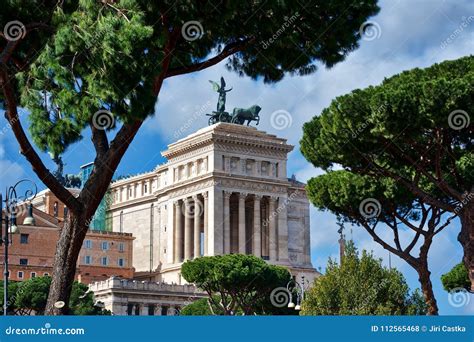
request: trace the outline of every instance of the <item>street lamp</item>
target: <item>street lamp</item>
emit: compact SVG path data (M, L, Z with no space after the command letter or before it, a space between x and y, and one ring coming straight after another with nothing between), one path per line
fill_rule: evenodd
M17 206L19 202L28 203L28 213L23 223L25 225L34 225L34 219L32 215L32 206L31 202L35 197L37 193L37 188L35 183L28 179L24 179L19 181L14 185L6 189L5 200L0 192L0 245L4 244L4 293L3 312L6 317L8 314L8 280L9 276L8 263L8 247L12 242L11 235L20 233L16 222L17 216ZM24 196L18 196L17 191L17 186L26 182L33 184L33 190L30 189L26 190ZM3 218L3 203L5 203L5 218ZM3 234L1 234L3 226L4 226Z
M288 306L288 308L293 308L297 311L301 311L301 304L304 299L305 292L309 286L309 282L307 280L306 281L304 276L302 276L301 279L301 283L297 282L295 278L293 278L288 282L287 287L288 292L290 295L290 300ZM293 298L292 293L295 292L296 294L296 305L293 301Z

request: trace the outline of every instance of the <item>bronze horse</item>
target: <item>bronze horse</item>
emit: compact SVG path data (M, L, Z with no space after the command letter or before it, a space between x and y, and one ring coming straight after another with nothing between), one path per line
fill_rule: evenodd
M251 121L256 121L256 125L260 124L259 123L259 115L258 115L261 110L261 107L257 105L254 105L249 108L245 109L241 108L234 108L232 116L231 122L243 125L246 120L247 120L247 126L249 125Z

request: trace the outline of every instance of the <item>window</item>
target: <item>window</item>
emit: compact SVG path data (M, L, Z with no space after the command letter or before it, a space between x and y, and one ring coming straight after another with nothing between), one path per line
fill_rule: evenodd
M103 266L107 266L108 264L108 258L106 257L102 257L101 259L101 263Z
M101 245L102 246L102 250L108 250L109 248L109 243L107 241L103 241Z
M85 240L85 248L90 249L92 248L92 241L90 240Z
M146 194L148 191L147 184L144 184L144 193Z
M161 311L161 315L164 316L168 315L168 306L162 306Z
M54 202L53 209L53 213L54 217L58 217L58 202L56 202L58 201Z
M17 275L18 279L23 279L24 275L23 271L18 271Z
M68 214L68 208L65 206L63 210L63 217L66 218Z
M23 244L27 244L28 242L28 240L29 234L21 234L20 237L20 243Z
M119 252L124 252L124 243L119 243Z
M118 261L118 266L120 267L124 267L125 263L124 259L123 258L119 258Z
M20 261L20 265L28 265L28 259L25 259L21 258Z
M31 272L31 278L35 278L36 276L36 272Z
M42 275L45 276L49 276L49 274L50 273L46 272Z
M87 255L84 257L84 263L88 265L90 265L92 263L91 260L91 256Z

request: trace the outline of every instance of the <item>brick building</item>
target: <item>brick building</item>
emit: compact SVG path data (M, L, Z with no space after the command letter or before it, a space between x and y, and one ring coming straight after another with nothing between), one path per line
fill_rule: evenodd
M49 191L43 194L45 199L40 199L45 205L41 208L49 211L53 210L57 217L34 207L33 212L35 224L26 226L22 224L26 214L26 210L20 210L17 217L17 225L20 233L12 235L12 243L9 247L9 263L10 279L18 281L27 280L34 277L51 275L55 252L60 230L63 224L64 206L59 201L55 201ZM134 273L132 256L133 252L133 238L131 234L90 230L87 234L78 261L76 273L76 280L88 284L95 281L104 280L112 276L118 276L131 279ZM0 246L0 263L3 263L3 246ZM4 279L1 274L0 279Z
M38 193L32 203L35 208L60 220L61 222L67 215L68 209L48 188ZM80 193L80 189L74 188L68 188L69 192L73 195L77 197Z

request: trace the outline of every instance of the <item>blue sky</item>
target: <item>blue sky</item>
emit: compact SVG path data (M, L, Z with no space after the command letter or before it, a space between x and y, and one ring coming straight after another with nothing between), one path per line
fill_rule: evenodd
M360 48L349 55L347 59L331 69L320 68L315 74L304 77L288 77L273 86L228 72L222 63L204 71L188 76L181 76L166 80L156 106L154 116L148 119L126 153L116 174L133 174L148 171L165 161L160 154L167 144L207 125L207 117L202 114L214 109L217 99L208 80L217 80L223 75L228 85L234 88L227 96L227 108L247 107L257 103L262 107L260 124L258 128L287 139L296 149L289 155L288 172L303 181L322 173L307 163L300 153L298 144L302 131L302 124L321 112L333 98L355 89L378 84L386 77L414 67L426 67L434 63L471 54L474 50L474 2L470 0L445 1L441 0L389 0L380 2L381 10L378 15L370 19L374 24L372 32L368 32L360 44ZM448 295L442 288L439 277L462 259L462 250L456 238L460 228L457 220L436 238L431 248L429 259L433 283L441 314L472 314L474 310L474 297L468 304L458 308L449 304ZM29 166L18 152L18 146L2 115L0 123L0 189L24 177L31 178L43 187ZM328 257L338 257L336 217L328 213L323 213L311 208L312 258L314 267L325 267ZM88 132L84 132L84 139L68 149L63 157L66 173L78 173L79 166L93 160L94 152ZM384 259L384 263L388 264L388 253L375 243L361 227L346 228L346 236L355 240L358 247L374 251L375 255ZM417 275L410 267L396 256L392 256L392 265L402 271L412 288L418 287ZM286 124L283 128L270 121L271 115L276 111L284 111L288 113ZM54 170L54 165L47 155L42 155L48 166ZM21 111L21 121L27 126L27 111Z

